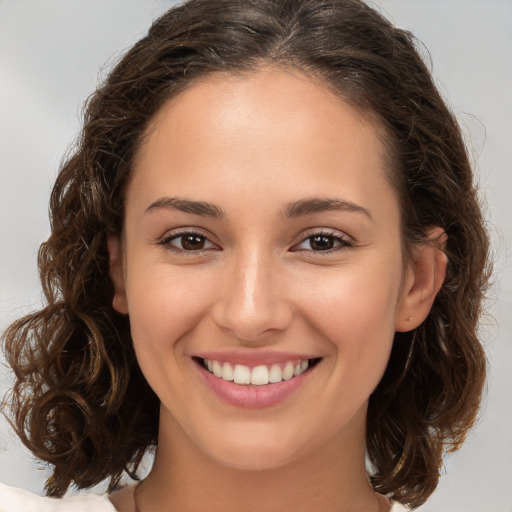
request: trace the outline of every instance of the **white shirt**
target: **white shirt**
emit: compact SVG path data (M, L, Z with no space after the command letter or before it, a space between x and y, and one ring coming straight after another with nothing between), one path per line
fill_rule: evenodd
M0 512L116 512L115 508L109 500L107 495L100 496L91 494L60 498L42 497L25 490L5 485L0 483ZM408 509L395 502L389 512L407 512Z
M116 512L115 508L109 500L107 495L100 496L92 494L61 498L42 497L25 490L5 485L0 483L0 512Z

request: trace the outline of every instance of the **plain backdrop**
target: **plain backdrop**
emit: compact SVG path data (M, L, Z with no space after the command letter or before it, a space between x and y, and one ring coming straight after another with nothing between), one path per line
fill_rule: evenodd
M487 216L492 233L495 256L495 284L488 303L490 315L481 327L490 365L488 388L482 418L461 451L446 457L444 474L437 491L421 512L512 512L512 442L512 129L512 0L375 0L374 4L399 26L410 30L419 37L430 51L434 76L443 94L456 113L469 143L477 177L487 202ZM0 0L0 330L21 314L37 307L41 303L36 264L37 247L48 235L47 205L50 189L65 151L78 131L82 103L122 52L142 36L152 20L174 3L154 0ZM10 432L6 422L0 421L0 481L42 494L48 470L41 469ZM8 388L11 377L4 368L0 373L0 394Z

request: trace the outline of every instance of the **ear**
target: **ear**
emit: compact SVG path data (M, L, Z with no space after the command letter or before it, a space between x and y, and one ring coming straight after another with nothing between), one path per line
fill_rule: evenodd
M110 268L110 275L114 288L114 295L112 303L114 309L121 314L128 314L128 306L125 288L125 282L123 260L122 243L119 237L114 235L109 235L107 238L107 245L109 254Z
M435 298L445 278L447 265L447 257L443 250L446 244L447 236L443 229L435 226L428 231L428 241L417 245L413 250L412 259L407 268L405 274L402 292L396 315L395 330L401 332L407 332L419 326L428 316Z

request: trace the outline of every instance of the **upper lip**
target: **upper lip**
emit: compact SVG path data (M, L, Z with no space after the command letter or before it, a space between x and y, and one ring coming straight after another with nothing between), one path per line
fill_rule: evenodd
M238 364L253 367L260 365L269 365L291 361L315 359L319 357L302 353L280 352L254 349L250 351L216 351L202 352L194 355L194 357L219 361L234 364Z

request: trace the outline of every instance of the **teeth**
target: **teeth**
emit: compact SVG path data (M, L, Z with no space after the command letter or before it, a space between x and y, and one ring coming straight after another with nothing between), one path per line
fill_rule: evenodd
M213 361L213 374L217 377L222 377L222 365L217 361Z
M295 361L289 361L284 364L274 364L269 367L265 365L261 365L251 368L242 364L231 365L230 363L213 360L205 359L204 363L209 372L222 379L228 381L234 381L236 384L247 385L251 384L256 386L260 386L283 381L287 381L305 372L309 366L309 360Z
M253 368L251 372L251 384L256 385L264 385L268 384L269 380L269 372L266 366L262 365Z
M221 378L228 381L233 381L234 379L234 371L232 366L228 363L224 363L222 369L222 373Z
M281 382L282 378L282 372L280 366L277 364L275 364L271 366L269 374L269 380L272 384L273 383Z
M288 362L285 367L282 373L282 379L286 381L291 379L294 375L294 367L293 363L289 362Z
M234 382L238 384L250 384L251 378L251 371L249 367L242 365L237 364L234 368L234 372L233 374L234 378Z

